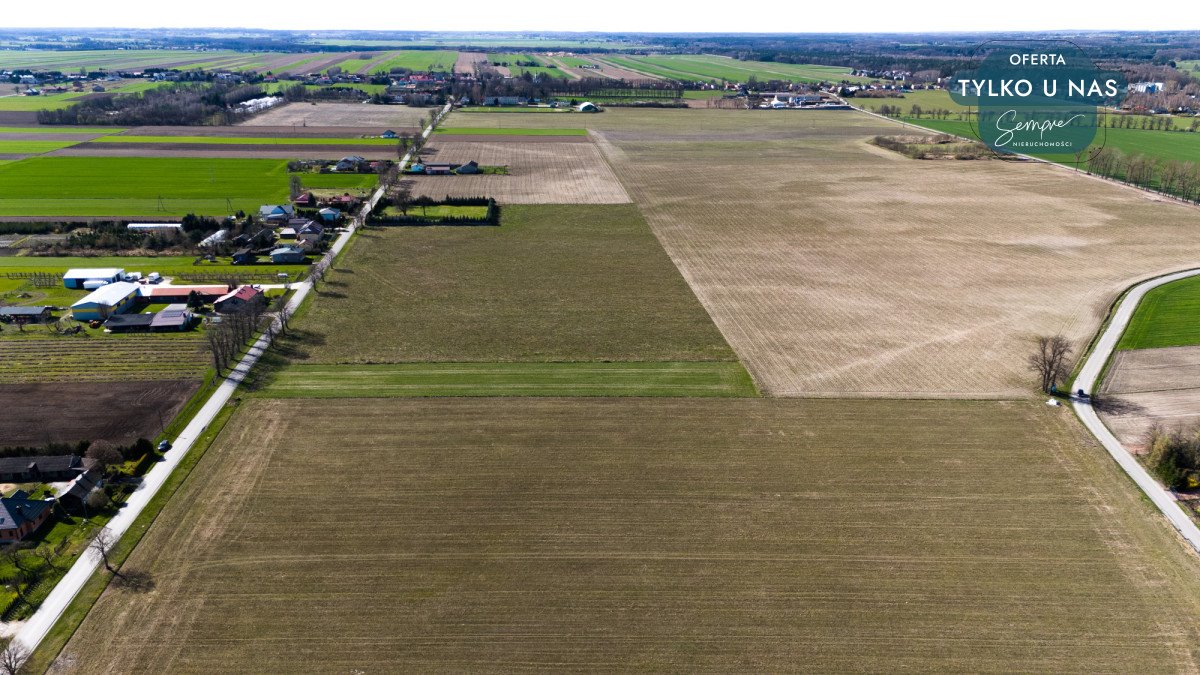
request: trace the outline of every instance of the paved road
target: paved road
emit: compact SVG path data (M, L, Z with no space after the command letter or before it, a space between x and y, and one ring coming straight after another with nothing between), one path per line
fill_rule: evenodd
M1071 388L1072 392L1084 391L1089 397L1075 397L1074 408L1082 422L1193 548L1200 552L1200 529L1181 507L1173 494L1162 486L1124 447L1101 421L1091 403L1090 396L1094 391L1100 374L1131 318L1135 309L1147 291L1172 281L1200 275L1200 268L1175 273L1143 282L1129 291L1118 306L1109 325L1097 343Z
M162 486L200 436L232 397L237 388L270 345L270 338L265 335L256 340L248 352L230 372L179 436L173 442L173 446L144 477L142 482L107 526L117 540L123 535ZM86 552L82 554L55 587L32 617L21 626L14 639L32 651L37 647L100 564L100 557ZM385 192L381 187L375 192L351 225L331 245L327 258L332 261L347 245L353 233ZM292 311L299 307L313 287L307 281L291 284L296 291L288 303ZM407 154L401 162L401 169L411 160ZM449 112L451 107L448 103L438 118ZM278 320L274 320L273 334L279 330ZM433 127L425 130L423 135L428 139Z

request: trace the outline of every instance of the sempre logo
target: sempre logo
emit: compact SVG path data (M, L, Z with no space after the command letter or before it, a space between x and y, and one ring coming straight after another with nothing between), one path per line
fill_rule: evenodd
M995 151L1036 155L1078 154L1086 151L1096 140L1100 110L1119 105L1127 91L1127 82L1120 72L1102 70L1073 43L1056 40L1033 40L1029 41L993 41L980 46L984 56L976 68L956 73L950 78L949 89L953 100L978 111L974 120L977 136Z

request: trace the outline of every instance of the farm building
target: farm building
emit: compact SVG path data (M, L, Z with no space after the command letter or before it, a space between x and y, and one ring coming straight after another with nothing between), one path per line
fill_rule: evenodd
M94 467L94 461L74 455L57 455L55 456L33 456L0 458L0 482L12 483L35 482L52 482L69 481Z
M126 228L130 231L165 232L182 232L182 225L177 223L129 223Z
M575 107L578 112L599 112L599 108L593 103L589 102L584 102Z
M256 263L257 257L251 248L243 248L236 251L232 254L232 264L237 265Z
M286 246L281 246L271 251L270 255L272 262L279 264L294 264L306 262L306 254L304 250L298 247L291 245Z
M221 229L203 239L199 242L198 246L203 247L210 247L225 241L230 231L226 229Z
M150 330L154 315L151 313L143 313L141 314L121 314L110 316L103 324L104 329L114 333L135 332L145 332Z
M31 306L29 307L0 307L0 322L12 322L41 323L48 322L53 319L51 306Z
M342 216L341 211L333 208L326 207L321 209L318 213L323 221L333 223L337 222Z
M18 489L11 497L0 498L0 544L6 544L20 541L37 530L50 517L53 501L33 500L28 498L28 493Z
M79 268L68 270L63 277L64 288L73 289L84 289L87 282L99 282L110 283L120 281L125 273L124 269L118 268Z
M298 206L307 207L315 206L317 201L314 195L310 192L306 191L297 196L292 202Z
M231 313L240 311L254 303L263 304L267 300L262 290L253 286L245 285L221 297L214 302L214 307L218 313Z
M185 304L171 304L154 315L151 324L151 330L158 331L183 331L191 328L194 318Z
M132 307L139 295L139 284L127 282L114 282L98 288L71 306L72 315L76 320L85 321L106 319L113 315L125 313Z
M446 163L426 163L424 166L424 173L428 175L448 175L453 173L453 165Z
M280 230L278 234L280 240L295 240L297 235L296 230L292 227L285 227Z
M224 285L184 286L169 286L142 286L139 290L140 295L155 303L170 302L186 303L193 291L204 301L210 301L219 297L228 292L229 288Z
M57 497L58 502L63 508L72 513L87 513L87 500L94 492L102 488L103 480L94 472L85 472L77 476Z
M380 136L381 138L386 139L393 139L397 138L396 132L392 130L385 130Z
M456 168L455 172L459 174L476 174L480 173L480 168L477 162L472 160Z

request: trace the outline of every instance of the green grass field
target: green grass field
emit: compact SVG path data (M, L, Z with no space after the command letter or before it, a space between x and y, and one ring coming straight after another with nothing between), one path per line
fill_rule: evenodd
M435 130L435 134L450 135L514 135L537 136L586 136L588 132L582 128L507 128L485 127L440 127Z
M72 134L105 135L121 133L128 130L120 127L87 127L65 126L33 126L31 127L0 127L0 134Z
M523 53L489 53L486 58L490 64L507 63L507 67L513 76L519 77L527 73L533 76L541 76L559 78L569 78L567 74L560 69L545 67L545 60L533 54ZM533 62L539 64L536 66L525 66L517 65L518 62Z
M81 141L23 140L14 140L0 139L0 154L41 154L69 147Z
M476 396L584 396L591 397L632 396L741 397L757 395L753 382L739 362L626 362L620 363L423 363L351 366L327 365L296 365L286 367L270 376L268 385L257 394L268 397L362 398Z
M281 203L288 199L286 162L275 160L233 159L79 157L36 157L0 166L0 215L26 216L181 216L186 214L227 215L240 209L249 212L266 203Z
M1097 131L1097 139L1093 147L1101 145L1117 149L1126 155L1142 154L1164 160L1195 162L1200 158L1200 133L1131 129L1102 129ZM925 118L903 117L904 121L934 130L970 138L976 138L972 122L954 119L936 120ZM1073 165L1074 155L1038 155L1052 161Z
M499 227L415 227L371 228L358 235L297 327L305 332L294 340L295 362L358 364L431 362L733 361L734 355L634 205L574 206L504 205Z
M800 82L840 81L865 82L869 79L852 76L848 68L807 64L790 64L753 61L742 61L726 57L711 55L608 56L602 57L615 65L661 77L678 80L718 82L723 81L744 82L753 77L760 81L777 80Z
M293 174L299 176L305 188L316 189L363 190L368 190L375 187L378 183L378 176L374 174L299 173L301 174Z
M118 135L110 135L93 140L97 142L120 144L125 143L201 144L216 145L362 145L395 146L397 142L395 139L385 139L374 137L313 138L309 137L240 137L194 136Z
M1200 345L1200 278L1195 277L1170 283L1151 290L1143 297L1118 344L1116 349L1125 350Z
M371 67L370 72L389 72L393 68L402 68L415 72L441 71L446 72L452 71L458 57L458 52L442 50L402 50L389 53L385 58Z

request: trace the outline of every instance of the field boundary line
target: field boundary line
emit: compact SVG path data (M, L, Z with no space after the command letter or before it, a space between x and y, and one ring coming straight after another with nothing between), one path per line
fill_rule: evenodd
M1103 331L1071 386L1073 407L1081 422L1190 545L1195 552L1200 553L1200 527L1185 513L1173 493L1159 483L1120 442L1101 420L1093 405L1091 395L1114 350L1142 299L1148 291L1168 283L1200 275L1200 267L1161 276L1138 283L1128 290L1117 306L1108 325Z

